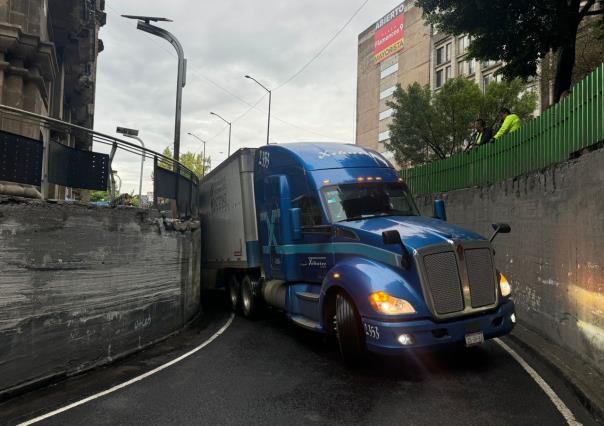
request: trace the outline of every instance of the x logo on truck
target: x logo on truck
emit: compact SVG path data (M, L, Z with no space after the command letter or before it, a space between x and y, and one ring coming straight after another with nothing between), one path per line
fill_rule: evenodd
M276 222L280 217L280 209L272 210L270 220L267 213L261 213L261 219L266 223L268 232L268 246L269 252L271 247L274 247L278 245L277 239L275 233L275 226Z

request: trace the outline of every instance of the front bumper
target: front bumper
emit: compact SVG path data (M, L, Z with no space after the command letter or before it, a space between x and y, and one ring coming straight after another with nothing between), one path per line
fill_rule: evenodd
M363 318L363 324L366 336L367 347L369 351L386 354L390 354L416 348L435 348L440 346L458 343L465 343L465 336L470 333L483 332L485 340L501 336L510 333L516 324L512 319L515 314L515 304L510 300L503 304L495 311L473 317L461 318L440 323L427 319L405 322L385 322L367 318ZM399 342L399 336L404 334L409 335L412 343L405 346Z

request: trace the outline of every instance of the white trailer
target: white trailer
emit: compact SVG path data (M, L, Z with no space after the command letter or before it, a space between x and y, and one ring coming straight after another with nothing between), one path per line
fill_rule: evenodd
M255 149L245 148L238 151L203 178L200 184L200 212L202 231L202 277L205 287L213 288L223 285L228 278L218 272L228 272L233 273L261 267L258 246L259 242L254 197L254 169Z

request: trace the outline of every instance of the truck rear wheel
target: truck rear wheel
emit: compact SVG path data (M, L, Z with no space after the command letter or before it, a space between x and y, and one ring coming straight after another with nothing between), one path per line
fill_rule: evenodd
M241 304L240 295L241 294L240 289L240 284L236 276L237 275L232 274L229 278L227 287L228 293L228 297L230 306L233 311L238 312Z
M357 366L364 360L366 353L366 347L360 317L353 304L348 297L339 293L336 297L335 326L340 351L343 361L350 366Z
M241 283L241 303L243 315L247 318L253 319L257 317L260 306L260 302L258 294L258 282L254 280L247 274L243 279Z

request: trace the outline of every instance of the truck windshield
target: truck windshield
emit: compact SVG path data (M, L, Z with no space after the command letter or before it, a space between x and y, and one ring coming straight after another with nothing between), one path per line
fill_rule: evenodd
M357 220L381 216L418 216L419 212L405 185L401 183L390 183L376 182L374 183L363 183L332 186L323 188L322 192L332 224L333 223L352 220Z

